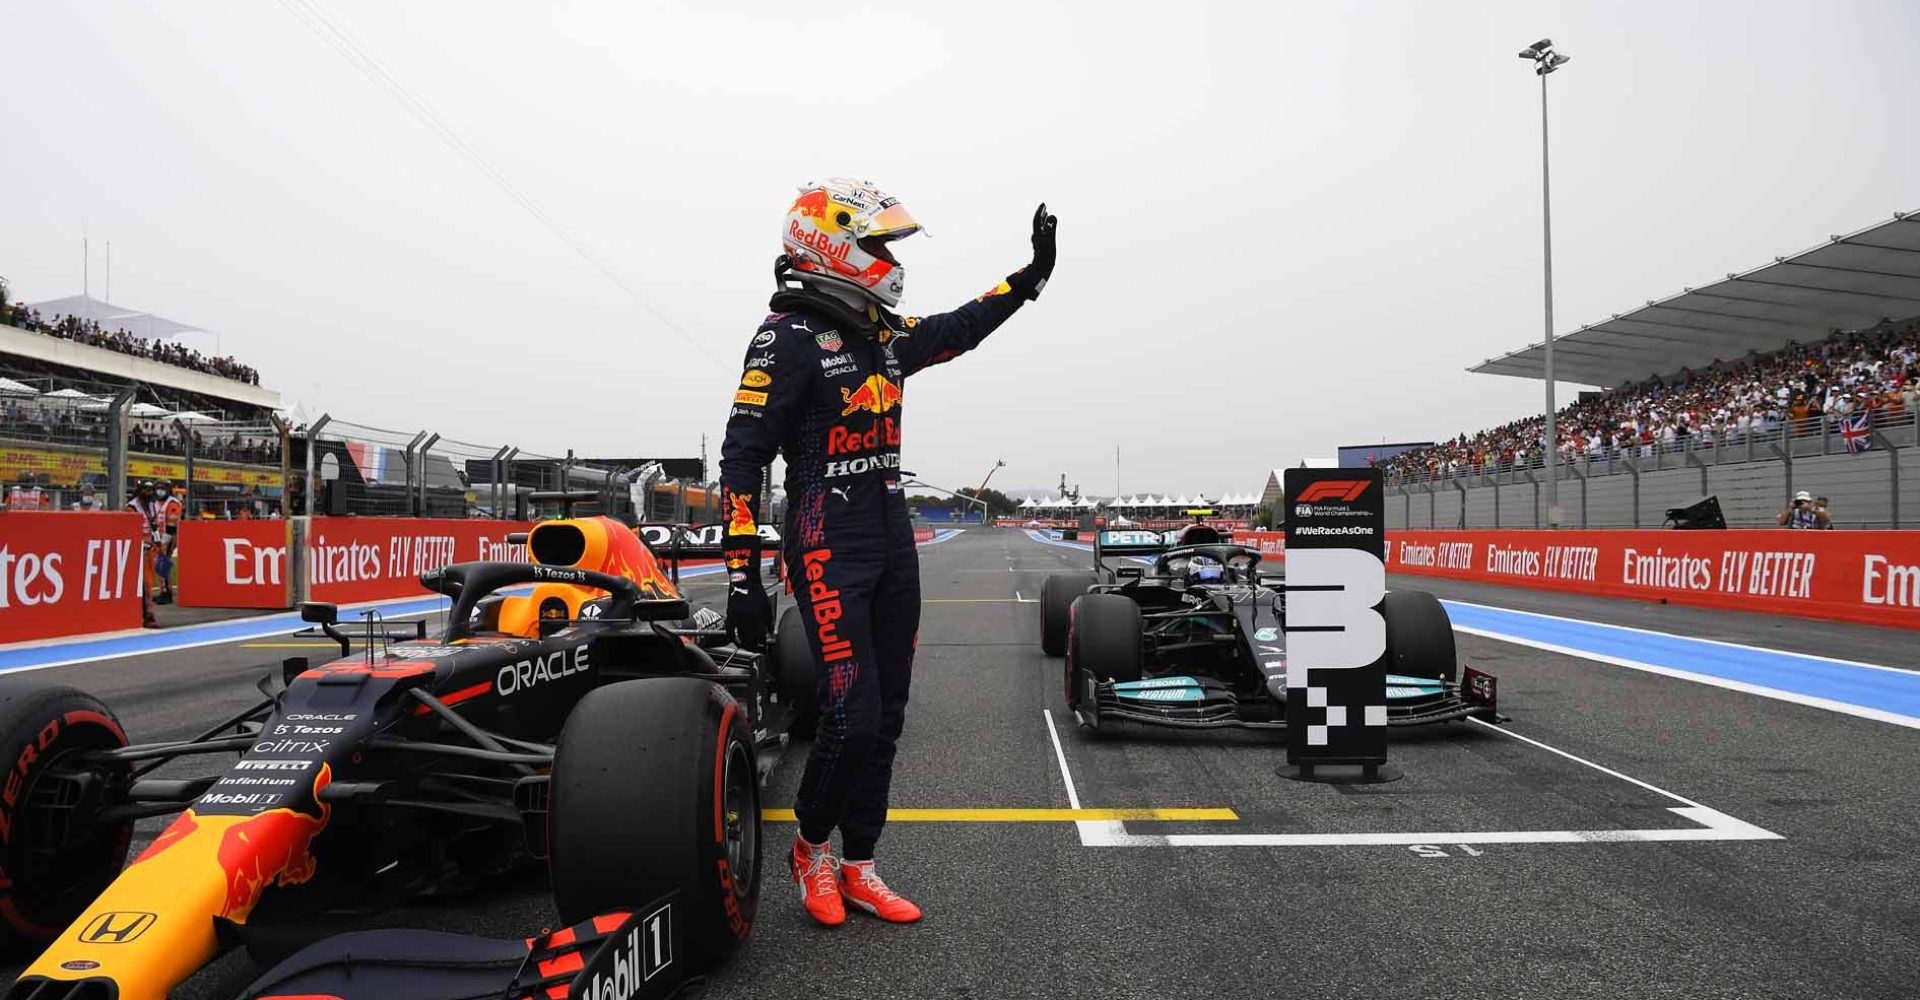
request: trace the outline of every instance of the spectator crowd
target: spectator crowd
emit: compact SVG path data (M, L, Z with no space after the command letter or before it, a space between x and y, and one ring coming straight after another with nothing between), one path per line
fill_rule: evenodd
M129 420L127 444L132 453L185 456L187 436L191 438L196 459L258 465L280 465L279 435L263 427L206 424L185 426L185 438L167 417ZM108 419L105 410L76 407L74 399L0 398L0 436L19 441L37 441L105 448L108 432Z
M56 316L49 320L43 319L38 311L21 304L0 304L0 321L14 327L237 381L251 385L259 385L259 375L256 370L229 357L209 357L183 345L133 336L124 329L104 330L97 321L71 316Z
M1867 332L1835 335L1815 344L1793 344L1779 351L1703 371L1682 370L1678 375L1591 395L1559 411L1556 418L1557 453L1562 461L1652 456L1656 450L1727 448L1782 434L1817 434L1858 413L1870 413L1872 426L1900 425L1920 413L1920 318ZM1536 467L1542 464L1543 418L1536 416L1396 455L1380 464L1391 476L1421 479L1454 473Z

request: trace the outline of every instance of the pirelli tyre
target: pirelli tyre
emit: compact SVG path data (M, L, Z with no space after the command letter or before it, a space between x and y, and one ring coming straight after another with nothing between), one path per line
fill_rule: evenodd
M1386 669L1388 673L1411 677L1439 679L1449 684L1457 682L1457 662L1455 640L1449 617L1438 599L1430 593L1421 591L1390 591L1385 597L1381 607L1386 633Z
M816 729L818 710L814 673L814 659L809 643L805 621L799 607L790 607L781 614L775 633L773 655L780 699L791 706L792 716L787 730L790 737L797 741L811 740Z
M119 873L128 853L133 821L102 822L100 812L126 790L130 765L123 763L81 763L80 756L90 751L117 749L128 744L122 727L105 704L77 690L24 677L0 678L0 763L7 769L0 790L0 951L11 956L50 940L82 913Z
M1140 681L1143 672L1142 621L1138 605L1130 599L1116 594L1084 594L1071 604L1065 667L1067 703L1081 719L1098 728L1098 706L1093 697L1093 687L1102 682Z
M564 925L610 911L629 909L677 889L683 946L694 969L706 968L732 954L753 930L761 886L760 802L754 746L745 708L717 683L693 677L626 680L590 691L573 709L561 731L551 775L549 867L555 904Z
M1086 593L1098 580L1091 572L1049 574L1042 583L1040 598L1041 628L1041 647L1046 656L1062 656L1066 651L1070 608L1075 599Z

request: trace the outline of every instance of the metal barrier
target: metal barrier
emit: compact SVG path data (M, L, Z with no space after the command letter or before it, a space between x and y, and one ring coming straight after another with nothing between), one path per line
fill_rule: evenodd
M1610 453L1563 458L1559 464L1560 528L1660 527L1668 509L1687 505L1707 495L1718 495L1730 527L1770 526L1797 490L1831 498L1836 528L1899 528L1920 525L1920 462L1901 453L1920 444L1916 413L1872 411L1864 429L1850 430L1839 417L1813 418L1705 443L1696 438L1624 447ZM1390 471L1387 476L1389 528L1541 528L1550 526L1542 502L1543 465L1538 461L1416 474ZM1867 446L1858 452L1848 450L1848 437Z

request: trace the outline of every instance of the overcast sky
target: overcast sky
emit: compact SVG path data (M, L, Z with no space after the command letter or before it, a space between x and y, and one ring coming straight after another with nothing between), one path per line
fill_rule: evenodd
M999 458L996 487L1048 487L1064 475L1090 491L1125 491L1257 490L1269 468L1366 442L1435 439L1538 411L1540 383L1464 372L1465 367L1540 339L1539 89L1515 51L1546 35L1575 59L1552 79L1557 300L1560 332L1920 206L1920 3L1419 3L943 4L323 3L327 16L564 233L564 239L280 2L61 3L3 0L6 47L0 66L0 273L29 301L79 292L83 233L93 240L95 295L111 239L115 301L220 331L221 344L304 411L547 452L683 455L717 447L746 341L764 312L781 216L800 181L836 173L866 176L901 197L932 234L901 244L909 313L948 310L1027 261L1031 208L1044 199L1060 216L1060 262L1049 288L974 354L912 380L905 464L939 485L972 484Z

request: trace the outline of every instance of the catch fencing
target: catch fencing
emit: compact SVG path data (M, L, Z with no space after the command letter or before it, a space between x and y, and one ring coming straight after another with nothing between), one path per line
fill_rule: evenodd
M211 408L198 410L148 387L79 381L9 368L0 381L0 482L6 507L15 510L119 509L137 482L168 483L185 502L187 516L230 516L240 506L261 517L277 507L284 478L287 430L270 414L238 419Z
M584 516L605 514L628 523L647 521L713 521L719 512L717 484L690 477L669 477L659 462L589 460L530 452L508 444L478 443L447 438L428 429L403 430L360 424L326 415L294 431L295 467L289 481L292 512L303 515L535 520L568 512Z
M1890 529L1920 527L1920 454L1909 454L1920 442L1914 413L1874 411L1859 428L1835 418L1813 419L1708 443L1696 438L1631 447L1614 453L1566 460L1558 464L1559 528L1655 528L1665 523L1667 511L1717 494L1729 527L1770 527L1798 490L1829 498L1835 528ZM1544 468L1537 462L1415 474L1389 472L1386 480L1389 529L1480 529L1549 527Z

